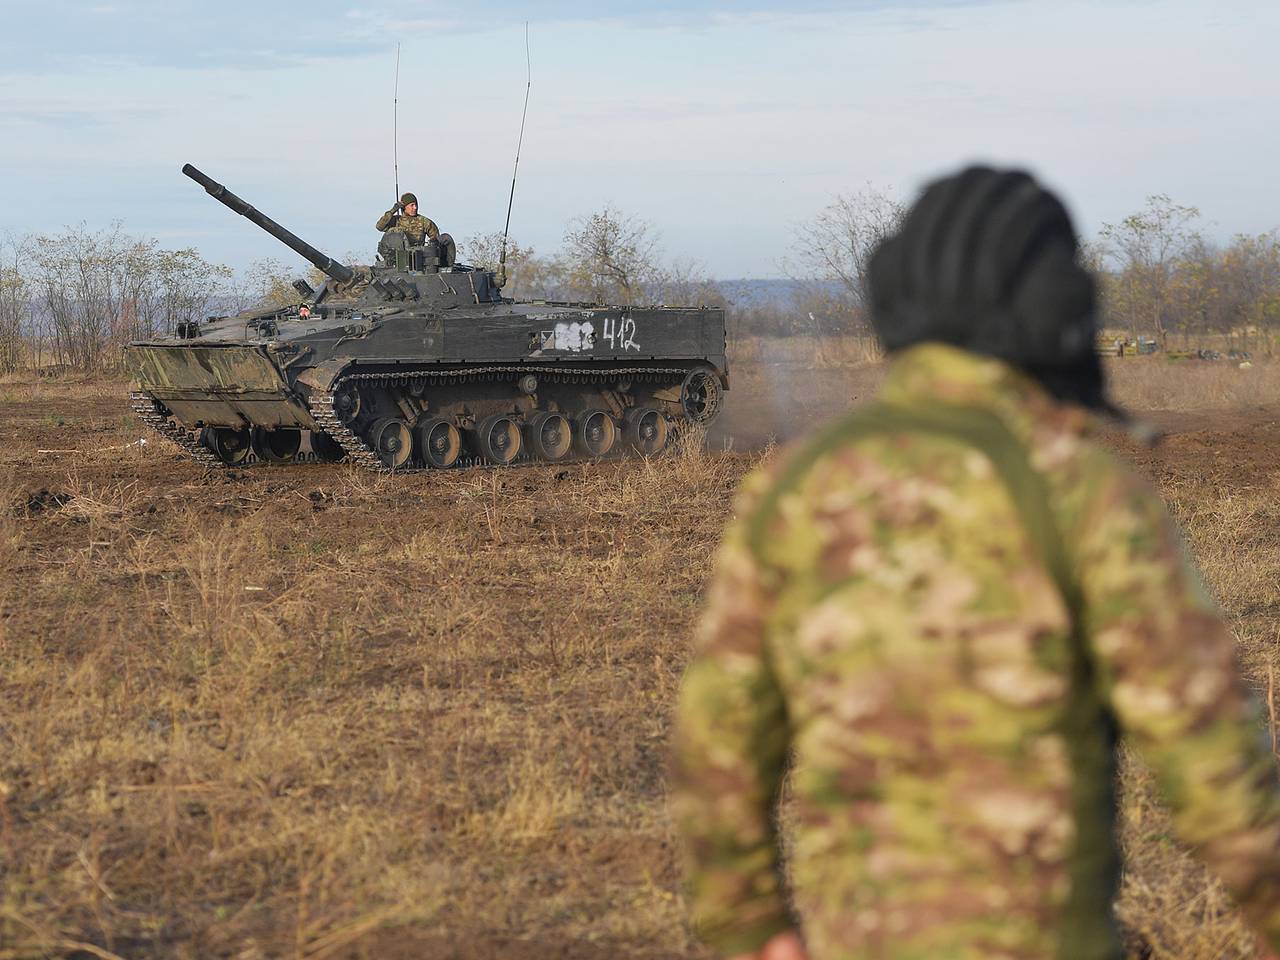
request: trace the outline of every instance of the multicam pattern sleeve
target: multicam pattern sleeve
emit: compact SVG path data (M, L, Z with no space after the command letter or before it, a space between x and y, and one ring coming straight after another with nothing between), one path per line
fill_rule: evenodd
M438 239L439 233L437 225L429 218L420 214L410 216L391 210L384 214L377 222L376 229L384 232L393 230L405 233L414 244L422 244L426 238Z
M698 651L684 679L674 740L674 772L673 811L684 842L691 914L697 934L709 945L727 955L756 950L773 934L790 925L779 878L777 839L772 816L788 749L788 729L782 695L766 654L764 640L773 591L748 546L747 519L767 477L758 473L745 486L738 499L738 519L725 533L699 636Z
M1098 678L1125 735L1154 771L1174 814L1175 828L1181 838L1195 847L1232 891L1272 948L1280 948L1280 787L1259 704L1241 678L1232 639L1157 496L1123 470L1105 471L1105 480L1082 523L1076 554L1084 597L1086 626L1097 660Z

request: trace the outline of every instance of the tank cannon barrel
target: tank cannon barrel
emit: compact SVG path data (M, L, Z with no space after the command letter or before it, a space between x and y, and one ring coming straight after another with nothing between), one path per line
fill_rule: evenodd
M355 277L354 270L327 256L231 192L227 188L188 163L182 167L182 173L199 184L213 197L236 213L243 216L302 256L328 276L341 283L348 283Z

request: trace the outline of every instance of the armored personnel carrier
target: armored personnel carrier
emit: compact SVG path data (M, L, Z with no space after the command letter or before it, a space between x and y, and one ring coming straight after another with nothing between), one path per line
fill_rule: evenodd
M298 280L302 303L179 325L174 335L130 344L125 357L138 386L130 401L137 416L202 463L213 468L256 460L279 464L309 458L352 461L378 471L599 458L626 453L657 454L681 426L714 421L728 386L724 316L720 308L643 307L514 300L501 296L501 277L488 270L455 263L448 248L435 241L413 246L402 233L385 234L372 267L351 268L326 256L189 164L182 171L218 200L307 258L327 279L318 289Z

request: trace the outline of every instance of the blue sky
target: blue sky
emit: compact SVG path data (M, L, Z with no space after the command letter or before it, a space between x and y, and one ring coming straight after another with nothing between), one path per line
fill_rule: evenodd
M400 82L400 179L441 227L461 237L502 227L525 81L523 22L530 21L534 81L511 234L541 250L555 249L568 219L608 204L648 219L672 255L695 258L720 277L777 275L790 232L833 197L871 183L909 198L927 178L974 159L1028 167L1064 192L1086 234L1139 208L1148 193L1162 192L1203 210L1208 231L1219 237L1280 227L1279 74L1272 65L1280 5L1241 0L925 2L577 2L369 3L323 0L307 3L2 0L5 28L0 40L0 231L48 231L82 220L95 227L113 223L237 267L267 255L290 260L289 251L215 203L177 171L190 161L335 257L372 251L374 221L392 198L391 97L396 41L403 42Z

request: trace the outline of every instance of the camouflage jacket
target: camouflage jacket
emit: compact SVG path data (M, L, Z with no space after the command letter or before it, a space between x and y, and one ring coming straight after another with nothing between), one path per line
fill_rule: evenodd
M1089 437L1087 414L1055 403L1038 385L1001 362L934 343L906 350L893 361L879 400L926 416L943 407L1000 424L1041 491L1039 516L1052 522L1065 562L1052 577L1012 489L984 448L933 432L857 432L864 410L747 479L723 542L695 656L683 681L675 727L673 812L684 843L692 918L698 934L725 954L752 950L792 922L782 880L775 806L788 758L794 763L786 821L790 896L813 959L1117 958L1122 954L1110 907L1118 877L1114 797L1115 736L1121 732L1153 768L1173 811L1176 830L1214 867L1273 946L1280 946L1280 790L1258 703L1240 680L1231 639L1156 495Z
M413 244L421 244L425 242L425 238L437 239L439 235L438 227L432 220L420 214L416 214L411 217L398 212L393 208L382 215L376 224L376 230L383 232L395 230L405 233Z

